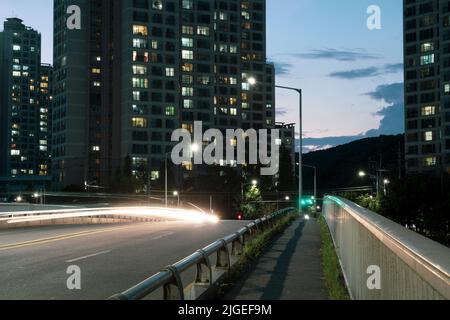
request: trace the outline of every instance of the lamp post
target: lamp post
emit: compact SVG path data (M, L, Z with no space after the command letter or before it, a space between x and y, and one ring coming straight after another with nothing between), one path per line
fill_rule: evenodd
M302 213L302 208L301 201L303 197L303 176L302 172L303 164L303 158L302 154L303 150L303 105L302 107L303 101L303 93L302 89L290 87L276 85L275 87L281 89L293 91L297 92L299 95L299 130L300 134L299 139L300 143L299 160L299 211L301 215Z
M169 152L165 154L165 206L167 209L168 205L168 155L172 154ZM200 150L200 146L199 146L196 144L192 144L190 148L191 148L191 158L195 155L193 154L197 152Z
M275 87L280 89L293 91L299 93L299 129L300 135L299 139L300 141L299 164L299 201L298 205L299 209L299 213L302 214L302 208L301 201L303 197L303 174L302 176L303 159L302 155L303 149L303 134L302 136L303 130L303 93L302 89L284 86L275 85ZM247 83L252 86L256 85L257 81L255 77L251 77L247 79Z

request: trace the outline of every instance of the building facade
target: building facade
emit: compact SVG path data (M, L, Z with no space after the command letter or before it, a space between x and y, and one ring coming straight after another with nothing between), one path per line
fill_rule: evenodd
M266 62L266 0L119 0L54 0L54 33L54 103L52 133L53 181L57 188L86 183L107 187L126 159L130 160L133 174L144 179L157 180L162 177L165 155L172 150L171 134L175 129L182 128L193 131L195 121L202 121L204 129L250 128L259 129L275 127L274 67ZM81 10L81 30L66 29L67 10L68 5L78 5ZM192 163L184 163L183 170L189 173L193 168ZM252 86L246 81L250 78L257 78L257 84Z
M4 24L4 30L0 34L0 94L1 98L0 109L1 116L0 135L0 174L4 179L12 181L16 178L24 181L28 180L38 181L40 176L44 180L49 173L48 168L49 161L48 146L49 113L51 98L51 92L47 89L51 87L51 76L52 68L48 65L41 66L41 35L35 30L24 25L21 19L15 18L8 18Z
M404 0L404 34L405 98L406 136L406 159L408 172L435 173L450 172L450 7L448 1L432 0Z

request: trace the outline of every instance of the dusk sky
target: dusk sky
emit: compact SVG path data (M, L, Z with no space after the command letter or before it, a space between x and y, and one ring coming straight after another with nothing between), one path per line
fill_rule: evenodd
M304 89L304 131L305 143L309 149L321 148L343 143L367 136L402 133L403 127L402 6L401 0L268 0L268 60L277 64L277 84L298 87ZM52 62L52 0L0 0L0 18L2 22L8 17L15 16L23 19L25 24L31 26L41 32L43 37L43 62ZM278 117L276 121L298 122L298 100L295 93L278 91L277 96ZM365 12L370 5L378 5L382 11L382 29L370 31L365 24L369 15Z

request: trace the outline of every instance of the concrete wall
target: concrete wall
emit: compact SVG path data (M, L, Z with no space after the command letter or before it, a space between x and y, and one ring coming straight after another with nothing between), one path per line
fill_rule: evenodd
M342 198L332 197L327 197L324 202L324 214L332 235L350 293L354 300L441 300L450 298L450 249L403 227L383 217ZM371 285L377 284L376 278L377 272L373 272L379 267L379 288L371 289Z

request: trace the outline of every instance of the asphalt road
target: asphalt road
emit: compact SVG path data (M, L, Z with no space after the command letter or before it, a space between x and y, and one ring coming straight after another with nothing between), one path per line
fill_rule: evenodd
M178 261L212 242L241 228L246 223L239 221L222 221L217 224L206 223L176 222L138 223L114 225L62 226L39 227L8 230L0 230L0 300L70 299L81 300L105 299L138 283L157 272L163 267ZM68 278L67 269L74 264L81 269L81 290L69 290L66 283ZM183 277L192 277L193 271ZM193 279L183 279L188 282Z

